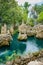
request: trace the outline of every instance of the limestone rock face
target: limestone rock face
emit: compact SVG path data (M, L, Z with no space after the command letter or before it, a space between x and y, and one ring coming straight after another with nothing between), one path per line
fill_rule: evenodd
M33 30L32 32L32 27L31 26L27 26L27 36L33 36L34 34Z
M38 61L32 61L27 64L28 65L43 65L43 63Z
M27 38L27 34L23 34L19 33L18 38L18 40L26 40Z
M34 26L34 29L36 33L36 37L39 38L43 38L43 25L41 24L37 24L39 25Z
M38 24L34 26L33 28L35 31L37 35L37 32L40 32L38 31L43 30L43 25L42 24Z
M9 44L10 40L12 39L11 35L7 34L0 34L0 46L10 45Z
M36 37L38 38L42 38L43 40L43 31L39 31L39 33L38 31Z
M21 33L25 34L24 33L28 35L26 36L34 36L35 34L33 30L33 26L32 28L29 24L29 26L23 23L19 26L18 30L20 34Z
M12 40L12 36L11 35L13 32L14 31L12 27L9 29L11 30L7 29L7 25L5 24L4 24L1 29L0 38L0 46L10 45L9 44L10 40Z
M33 27L30 26L23 23L19 26L18 30L20 34L21 33L23 35L19 35L18 38L21 39L19 38L25 39L25 37L23 37L23 36L27 35L26 38L26 40L28 35L29 36L36 36L38 38L43 38L43 25L42 24L38 24ZM25 35L24 35L24 34L25 34Z
M18 28L19 32L22 33L26 33L27 31L26 32L27 28L26 24L22 23Z
M28 36L34 36L35 35L34 31L30 30L28 30L27 35Z

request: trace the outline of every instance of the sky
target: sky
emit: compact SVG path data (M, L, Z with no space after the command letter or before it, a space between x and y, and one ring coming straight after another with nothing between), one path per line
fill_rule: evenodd
M21 5L23 5L25 1L28 2L33 5L35 4L39 4L43 3L43 0L17 0L19 5L23 4Z

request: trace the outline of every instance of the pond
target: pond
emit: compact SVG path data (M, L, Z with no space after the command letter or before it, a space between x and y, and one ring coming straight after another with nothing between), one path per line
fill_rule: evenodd
M9 56L13 54L14 50L17 54L18 53L21 55L34 52L39 51L41 49L43 49L43 39L38 39L35 37L28 37L27 41L19 41L17 40L18 34L16 34L13 36L13 40L10 42L10 46L5 46L0 48L0 58L4 59L6 57L4 56Z

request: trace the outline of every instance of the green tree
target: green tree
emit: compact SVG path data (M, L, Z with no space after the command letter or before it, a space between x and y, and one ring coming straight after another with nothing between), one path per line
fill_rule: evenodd
M40 23L43 23L43 13L42 11L39 15L38 19L36 20Z
M34 20L32 18L28 18L28 20L27 24L31 26L34 26Z
M30 5L28 2L25 2L24 4L24 8L26 9L27 15L29 11L28 10L28 9Z
M39 5L36 4L34 7L34 8L37 13L38 14L43 11L43 4Z
M22 10L20 6L18 6L17 2L14 0L0 0L0 14L1 22L6 23L14 24L21 21L22 17L21 14Z

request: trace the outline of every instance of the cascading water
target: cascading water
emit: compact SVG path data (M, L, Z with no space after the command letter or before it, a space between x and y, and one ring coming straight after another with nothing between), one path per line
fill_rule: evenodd
M29 11L29 18L32 18L34 21L34 25L36 25L36 20L38 16L35 10L34 11L34 6L30 6Z

